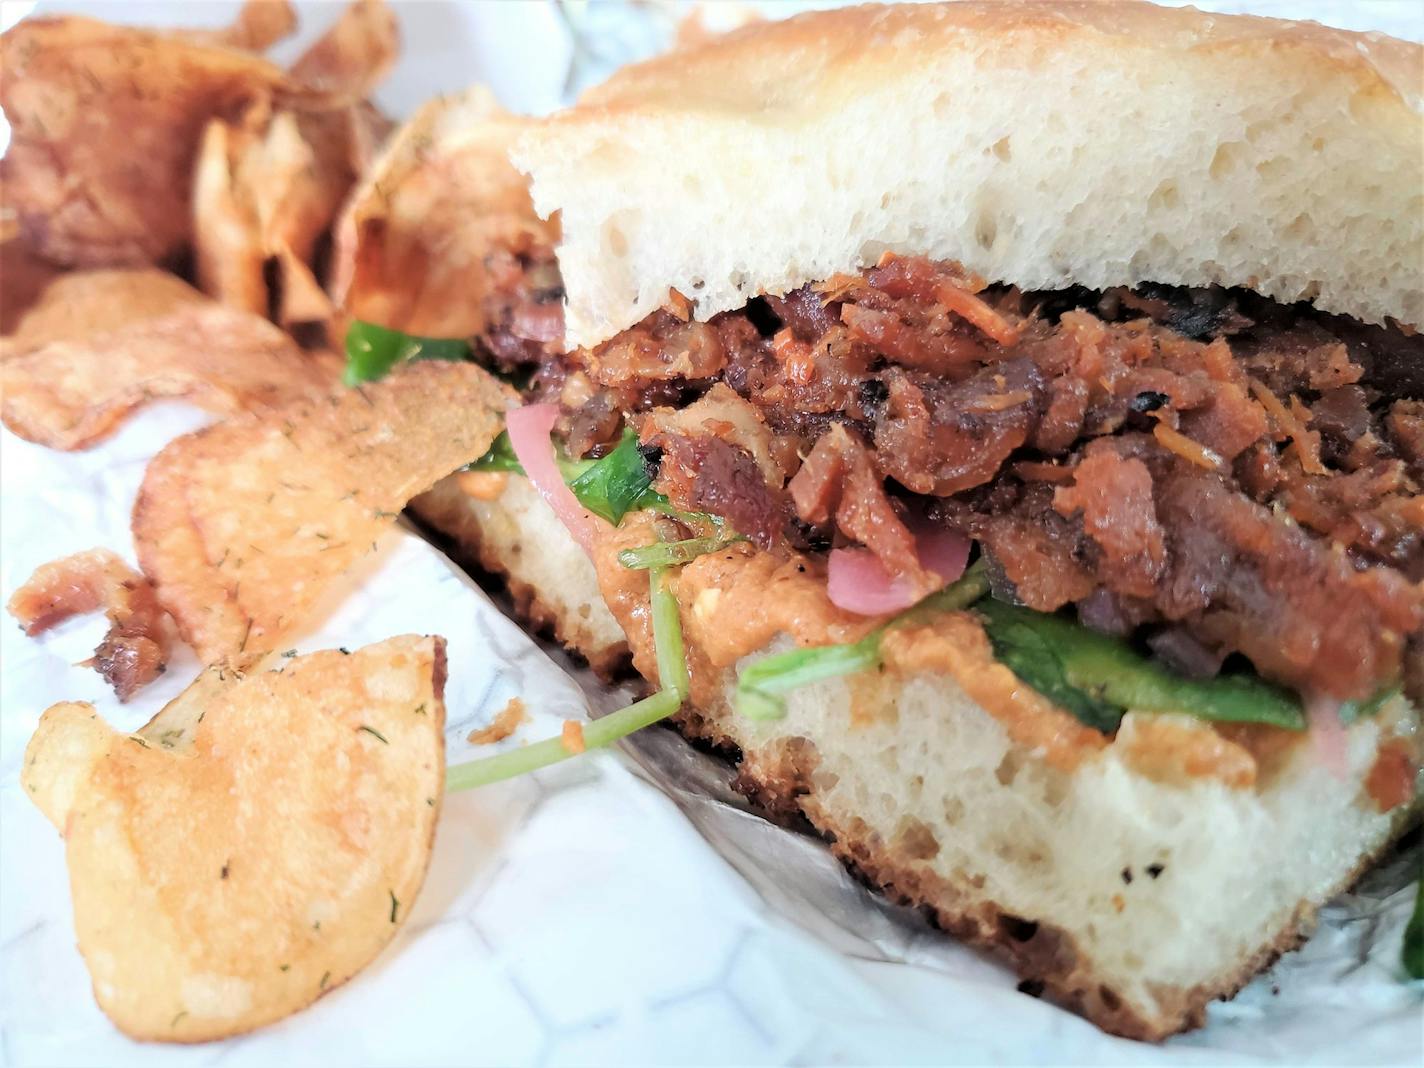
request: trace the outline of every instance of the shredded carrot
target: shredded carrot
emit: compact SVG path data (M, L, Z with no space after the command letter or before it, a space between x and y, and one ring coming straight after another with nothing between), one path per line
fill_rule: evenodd
M987 412L998 412L1023 404L1031 399L1032 395L1029 391L1020 390L999 394L986 395L965 406L969 410Z
M1320 458L1320 433L1306 429L1312 416L1308 408L1298 397L1293 395L1291 399L1291 414L1296 420L1301 432L1293 440L1291 448L1306 473L1315 475L1326 474L1326 469Z
M496 714L492 721L488 726L471 731L466 738L468 742L475 745L488 745L501 741L515 733L526 718L525 706L520 698L516 697L510 700L500 712Z
M963 318L1000 345L1009 346L1017 343L1020 333L1019 328L1011 324L977 295L950 283L943 283L936 288L936 296L948 309Z
M576 720L566 720L563 725L561 738L564 749L573 754L580 754L586 751L586 746L581 722Z
M1209 470L1220 471L1224 466L1224 460L1218 453L1186 436L1160 420L1154 428L1153 435L1161 445L1185 460Z
M1303 470L1309 474L1324 474L1326 470L1319 456L1320 435L1306 428L1311 414L1298 397L1292 396L1289 409L1264 383L1250 377L1248 385L1250 392L1266 411L1275 425L1277 441L1290 440L1291 444L1288 451L1295 455Z
M692 309L692 302L675 288L670 288L667 300L664 307L669 313L682 322L687 322L691 319Z
M1252 395L1262 406L1275 424L1277 441L1281 441L1293 436L1295 429L1294 421L1289 411L1278 398L1265 384L1254 378L1248 378L1248 388Z

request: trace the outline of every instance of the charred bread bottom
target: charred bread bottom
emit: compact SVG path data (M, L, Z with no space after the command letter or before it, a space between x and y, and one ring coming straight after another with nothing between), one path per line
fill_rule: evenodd
M768 810L805 815L843 861L893 900L922 909L956 937L1003 954L1023 978L1111 1033L1153 1041L1202 1024L1209 1001L1235 993L1259 970L1307 937L1319 906L1350 884L1408 823L1418 804L1382 812L1366 787L1384 741L1418 733L1419 712L1401 698L1349 730L1345 773L1337 777L1301 742L1271 753L1249 787L1151 766L1134 753L1133 735L1154 725L1130 714L1114 740L1080 759L1066 761L987 710L935 658L932 632L926 648L889 656L886 671L824 682L791 693L785 719L759 723L736 715L729 701L736 670L728 670L677 717L684 734L740 751L739 786ZM492 499L470 497L452 477L412 504L418 515L453 538L487 570L506 576L520 612L606 670L627 653L624 631L606 604L594 569L526 480L512 475Z

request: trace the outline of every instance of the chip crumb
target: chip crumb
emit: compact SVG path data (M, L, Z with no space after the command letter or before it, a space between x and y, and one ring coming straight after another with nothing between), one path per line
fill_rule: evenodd
M475 745L489 745L503 740L514 734L527 718L526 710L522 699L514 696L495 717L489 725L471 731L466 738L469 743Z
M563 725L561 738L564 748L573 754L580 754L586 751L582 722L575 720L566 720Z
M1114 894L1111 900L1114 908L1119 913L1124 912L1126 903L1122 894Z

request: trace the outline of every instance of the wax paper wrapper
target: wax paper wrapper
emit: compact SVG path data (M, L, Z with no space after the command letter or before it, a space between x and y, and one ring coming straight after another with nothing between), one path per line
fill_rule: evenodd
M1207 1028L1152 1047L1105 1036L1083 1020L1017 991L1012 974L863 889L816 840L764 822L729 788L730 769L662 728L643 732L623 753L594 753L535 775L446 799L428 882L397 939L366 972L293 1018L243 1038L197 1047L150 1047L125 1040L96 1009L74 941L62 842L17 786L22 751L43 709L58 700L89 700L120 729L138 727L197 672L191 652L179 651L166 675L124 707L82 666L105 628L101 618L70 622L38 641L0 624L0 1065L549 1064L971 1064L1424 1063L1424 984L1403 982L1397 954L1421 859L1418 847L1397 855L1325 910L1316 937L1210 1014ZM407 631L440 633L449 640L448 740L451 762L485 754L464 739L518 695L531 715L509 746L555 734L564 720L609 710L628 695L599 685L559 652L532 641L454 565L412 530L398 526L328 595L296 648L354 647ZM643 5L455 4L432 2L399 6L406 57L378 98L398 115L433 95L483 79L512 107L545 111L613 65L660 46L674 20ZM91 452L51 453L0 431L0 596L8 596L38 564L73 551L106 545L133 560L128 513L147 460L170 439L209 418L177 403L150 409ZM1423 8L1405 4L1266 4L1244 6L1415 35ZM101 16L168 24L222 24L234 6L70 4ZM301 4L306 40L335 16L335 6Z

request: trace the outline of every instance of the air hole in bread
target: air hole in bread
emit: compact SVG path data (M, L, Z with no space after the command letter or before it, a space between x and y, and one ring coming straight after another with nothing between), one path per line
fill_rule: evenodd
M1018 749L1009 749L1004 756L995 770L995 777L1000 784L1006 786L1011 785L1017 777L1021 764L1021 757Z
M627 238L617 218L609 220L605 225L604 232L604 245L614 257L622 258L627 255L629 246Z
M926 824L914 818L907 818L902 820L896 835L895 849L911 859L922 861L933 859L940 852L940 845L934 834Z
M1012 159L1011 137L1005 136L996 141L991 147L991 151L999 160L1007 162Z
M1220 143L1217 147L1209 166L1209 173L1212 178L1220 180L1229 176L1239 168L1246 155L1246 149L1242 142L1232 141Z
M1022 943L1030 941L1038 932L1038 923L1005 913L998 916L997 925L1001 935L1014 941Z
M1172 209L1180 206L1180 194L1176 182L1169 179L1160 183L1149 197L1148 204L1151 209Z
M996 217L991 212L983 211L978 215L975 226L975 239L979 246L986 251L992 249L998 233L998 225Z

